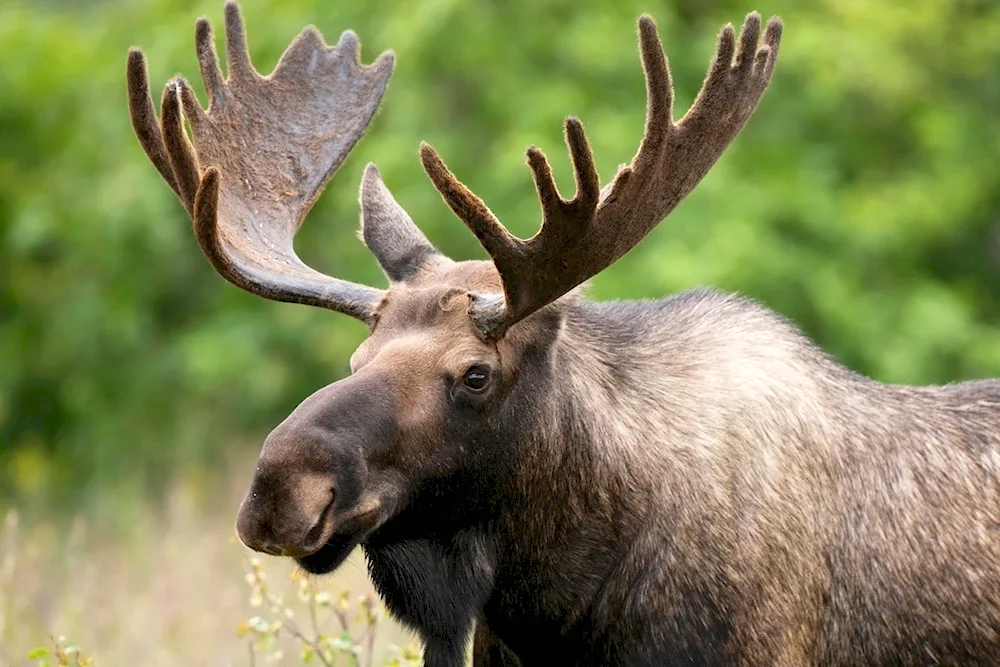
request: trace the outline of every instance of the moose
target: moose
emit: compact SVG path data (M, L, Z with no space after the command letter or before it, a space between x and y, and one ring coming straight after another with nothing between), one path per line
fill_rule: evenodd
M310 395L267 436L236 524L239 536L250 549L293 558L308 573L331 573L360 545L374 584L392 614L419 634L430 667L462 666L471 643L474 665L738 665L746 666L1000 665L1000 380L977 380L936 387L885 385L844 368L781 316L745 297L700 288L657 301L597 303L583 298L581 285L631 250L697 185L750 118L772 78L783 25L750 12L739 31L723 26L703 87L685 116L674 121L672 77L652 17L637 20L647 97L645 130L635 158L602 188L582 123L570 116L564 130L577 184L573 199L562 198L541 150L526 151L542 213L540 232L528 240L516 238L426 143L418 153L433 186L486 250L490 261L453 261L438 251L391 195L374 164L365 168L360 187L361 235L388 279L384 290L323 275L300 261L292 238L321 190L366 130L387 88L394 62L391 51L362 66L356 34L347 30L331 48L313 26L302 30L267 77L252 66L239 7L225 4L227 76L222 76L208 19L196 22L196 53L210 106L205 111L185 78L174 78L164 88L159 116L153 106L144 54L132 48L127 66L129 114L140 145L191 216L196 240L214 268L233 284L265 298L326 308L362 320L370 333L350 359L350 375Z

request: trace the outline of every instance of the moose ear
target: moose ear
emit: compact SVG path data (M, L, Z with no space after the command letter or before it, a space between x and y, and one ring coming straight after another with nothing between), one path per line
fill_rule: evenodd
M376 166L370 163L365 169L360 194L362 213L361 235L365 244L375 256L386 275L393 282L402 282L416 274L427 262L440 254L416 226L410 217L394 198L385 185Z

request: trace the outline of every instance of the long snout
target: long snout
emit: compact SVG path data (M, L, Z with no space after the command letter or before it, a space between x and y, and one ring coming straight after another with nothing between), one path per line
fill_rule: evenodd
M365 486L368 455L394 441L398 428L393 418L395 405L375 373L360 373L326 387L307 398L266 438L250 487L238 513L236 528L241 541L251 549L269 554L303 558L321 549L338 529L341 518L357 505Z

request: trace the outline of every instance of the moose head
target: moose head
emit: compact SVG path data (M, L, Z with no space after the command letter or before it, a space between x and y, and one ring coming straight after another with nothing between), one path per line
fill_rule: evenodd
M545 349L559 332L576 287L624 255L677 206L711 168L754 111L772 76L782 24L772 19L759 46L760 19L751 13L737 42L731 25L722 31L714 61L694 105L682 119L674 122L672 80L653 20L645 15L637 24L648 99L645 131L637 155L602 189L581 121L569 117L564 130L576 177L576 196L566 201L558 191L544 153L533 147L526 152L543 213L540 232L526 241L511 235L485 204L451 173L431 145L420 146L420 159L434 187L485 248L493 261L453 261L438 252L394 199L372 163L364 170L360 192L363 239L389 279L384 291L324 275L305 265L293 251L293 238L315 199L367 128L380 103L393 69L393 54L384 52L370 67L359 64L359 43L350 30L331 48L314 28L306 28L289 46L272 74L262 77L251 64L239 7L232 1L225 6L228 79L221 75L208 20L197 21L197 56L210 104L206 112L183 77L165 85L159 120L153 108L142 51L131 50L128 63L129 104L134 128L144 150L193 218L195 235L208 260L229 282L266 298L327 308L364 321L371 333L351 357L351 375L308 396L267 438L237 522L239 536L250 549L293 557L312 573L334 570L361 541L412 503L420 491L499 454L509 430L496 424L506 405L537 394L530 365L545 365ZM184 132L182 114L190 124L193 146Z

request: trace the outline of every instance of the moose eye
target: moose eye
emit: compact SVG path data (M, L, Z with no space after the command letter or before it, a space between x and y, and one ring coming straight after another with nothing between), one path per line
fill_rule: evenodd
M490 375L488 369L478 366L474 366L465 372L463 379L463 384L469 390L475 393L481 393L489 387L490 381Z

